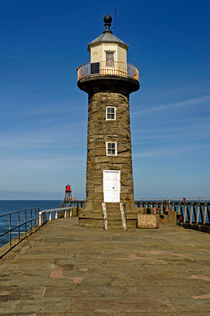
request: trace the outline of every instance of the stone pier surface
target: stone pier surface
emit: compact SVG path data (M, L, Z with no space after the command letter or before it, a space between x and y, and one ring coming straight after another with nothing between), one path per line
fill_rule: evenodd
M72 223L72 218L50 221L37 232L26 239L0 261L0 315L38 315L57 315L61 316L70 315L130 315L155 315L183 315L187 316L198 315L210 315L210 235L200 232L162 224L158 230L136 229L124 232L117 230L104 231L100 229L91 229L78 226Z

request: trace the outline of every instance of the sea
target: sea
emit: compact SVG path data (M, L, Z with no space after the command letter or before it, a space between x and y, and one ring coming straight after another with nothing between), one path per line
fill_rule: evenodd
M16 211L28 209L39 208L39 211L47 209L51 209L58 208L61 206L62 201L58 200L0 200L0 243L0 247L8 242L9 242L9 235L7 234L3 236L1 236L1 234L9 229L9 216L7 216L1 217L1 215L6 214L8 214ZM16 226L18 221L17 214L13 214L15 215L12 215L12 227ZM24 221L24 213L21 213L20 219L20 223ZM17 235L17 230L12 232L12 237L16 237ZM28 223L27 230L29 229L29 225ZM29 216L30 218L30 213Z

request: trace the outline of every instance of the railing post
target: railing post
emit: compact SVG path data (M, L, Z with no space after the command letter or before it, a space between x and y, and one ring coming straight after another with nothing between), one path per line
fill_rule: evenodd
M184 207L184 223L186 223L187 211L187 204L185 204Z
M56 210L55 215L55 219L59 218L58 217L58 212Z
M194 207L193 202L190 207L190 224L192 224L193 220L193 211Z
M20 221L19 210L18 213L18 239L20 242Z
M209 204L205 203L204 208L204 213L203 224L205 225L206 224L207 216L208 205Z
M38 225L39 226L38 220L39 208L36 208L35 213L35 217L36 229Z
M42 212L39 212L39 226L43 225L42 224Z
M200 210L201 222L203 226L203 218L202 205L200 205Z
M172 205L172 211L175 212L175 202L173 202Z
M34 217L35 225L35 229L37 226L37 222L36 218L37 212L37 208L35 208L34 211Z
M206 222L204 223L207 223L207 217L208 215L208 224L210 224L210 213L208 205L208 203L206 203L205 206L206 212L207 214L206 218Z
M12 245L11 240L11 214L9 214L9 237L10 249Z
M163 202L161 202L160 210L160 214L164 214L164 212L163 208L164 206Z
M30 226L31 229L31 233L32 231L32 223L33 225L32 220L33 217L32 212L32 208L30 214L31 215L30 218L30 222L31 228Z
M49 212L49 221L53 220L52 219L52 212Z
M186 203L186 208L188 220L186 221L190 221L190 215L189 210L188 203Z
M36 229L36 213L37 209L35 207L34 212L34 226Z
M196 224L199 224L200 208L200 203L197 204L197 209L196 220Z
M178 207L178 215L179 215L183 216L182 215L181 202L180 204L179 202Z
M24 212L25 214L25 224L24 222L25 226L24 224L25 228L25 234L26 236L27 226L27 222L26 224L27 220L27 213L26 208Z

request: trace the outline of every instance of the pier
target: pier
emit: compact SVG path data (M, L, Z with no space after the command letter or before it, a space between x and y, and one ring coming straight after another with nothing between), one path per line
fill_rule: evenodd
M161 224L160 228L151 230L143 229L134 229L123 231L114 229L106 231L98 228L92 229L79 226L78 217L67 217L49 221L38 230L20 243L0 260L0 315L92 315L210 315L210 251L209 247L210 235L202 232L185 229L179 226Z

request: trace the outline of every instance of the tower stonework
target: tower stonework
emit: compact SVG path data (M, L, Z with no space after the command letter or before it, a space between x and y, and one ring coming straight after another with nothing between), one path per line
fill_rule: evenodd
M131 136L130 129L130 118L129 97L130 93L139 89L139 76L138 69L134 66L127 63L127 50L129 46L113 35L110 29L111 19L109 15L104 18L106 29L103 34L89 44L88 48L90 52L90 62L78 68L78 85L80 89L88 93L88 126L87 149L86 190L86 198L84 210L80 217L80 220L90 219L98 219L98 223L102 224L103 220L102 213L102 202L111 205L116 205L122 202L126 207L126 213L135 215L135 211L133 185L132 166Z

